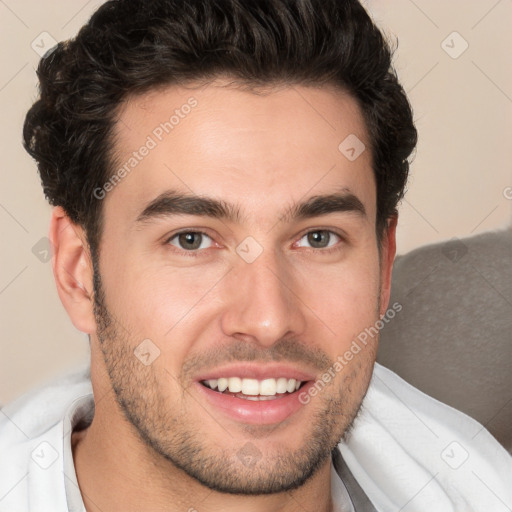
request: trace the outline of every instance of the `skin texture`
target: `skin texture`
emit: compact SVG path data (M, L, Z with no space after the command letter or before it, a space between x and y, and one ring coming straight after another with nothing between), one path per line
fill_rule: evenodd
M89 429L73 435L73 451L79 484L88 511L121 510L273 511L330 510L330 453L354 419L368 386L376 354L376 340L359 353L308 404L281 423L250 425L230 418L202 398L194 381L200 373L232 361L283 362L320 378L350 346L359 333L376 322L387 309L397 218L390 219L380 254L375 231L376 193L369 148L351 162L337 148L349 134L354 134L370 148L362 116L353 98L337 89L296 86L276 88L258 95L218 81L192 88L171 87L131 98L121 107L116 128L115 155L120 168L164 120L193 97L198 103L103 199L104 217L96 291L93 285L93 266L82 229L71 223L60 206L53 210L50 235L55 247L54 269L59 295L74 325L91 336L91 374L96 406L95 417ZM239 205L240 217L237 221L189 215L171 216L136 223L137 217L152 199L169 190L210 197ZM289 221L282 217L288 205L335 191L354 194L365 207L365 216L351 210ZM250 235L263 250L252 263L247 263L235 249ZM159 351L158 357L145 366L133 352L147 338ZM180 230L205 233L195 257L184 239L172 236ZM239 454L246 447L258 455L255 465L244 464ZM307 233L324 232L325 248Z

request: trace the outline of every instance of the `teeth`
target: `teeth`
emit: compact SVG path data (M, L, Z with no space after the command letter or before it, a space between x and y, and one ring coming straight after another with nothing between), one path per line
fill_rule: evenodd
M254 379L242 379L242 393L246 395L258 395L259 393L259 384L258 380Z
M221 393L222 392L228 387L228 379L224 378L219 378L218 381L218 389Z
M228 379L228 387L229 391L234 393L241 392L243 388L242 383L242 379L235 377Z
M287 391L287 389L288 379L284 378L281 378L277 379L277 393L286 393Z
M262 380L235 377L227 378L211 379L203 382L213 390L217 389L221 392L228 391L234 393L241 393L244 395L254 396L258 395L267 396L275 396L276 394L291 393L299 389L303 382L295 379L277 378L279 379L270 378Z
M268 379L262 380L260 384L259 385L259 394L261 395L268 396L272 396L276 394L277 392L277 384L275 379L270 378Z

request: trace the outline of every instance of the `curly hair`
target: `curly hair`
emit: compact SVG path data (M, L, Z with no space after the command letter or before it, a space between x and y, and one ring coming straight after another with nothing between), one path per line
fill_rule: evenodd
M97 253L102 230L101 200L92 192L106 182L113 171L114 129L117 108L127 97L160 87L212 80L223 74L253 88L276 85L333 85L351 94L361 109L368 132L377 191L377 235L379 239L403 195L409 171L409 158L418 140L410 104L392 66L393 51L358 0L184 0L110 0L101 6L73 39L60 43L42 58L38 67L40 96L27 113L23 131L25 148L37 162L44 192L51 205L61 205L71 220L84 227L93 256Z

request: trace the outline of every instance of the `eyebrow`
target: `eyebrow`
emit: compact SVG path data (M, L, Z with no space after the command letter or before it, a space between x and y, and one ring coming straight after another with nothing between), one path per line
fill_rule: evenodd
M138 216L135 222L141 224L178 215L193 215L221 219L235 223L240 223L244 220L239 205L209 197L182 193L173 190L169 190L161 194L147 204L143 210ZM345 189L343 191L330 194L313 196L302 202L295 203L287 207L279 217L282 222L290 222L334 213L345 212L354 213L365 218L366 214L365 207L359 198Z

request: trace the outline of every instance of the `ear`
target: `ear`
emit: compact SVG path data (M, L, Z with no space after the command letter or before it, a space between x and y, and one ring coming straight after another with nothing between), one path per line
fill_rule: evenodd
M96 325L93 312L93 270L92 261L84 230L70 220L61 206L53 208L51 219L49 236L54 252L52 266L58 293L62 303L75 327L82 332L90 334L96 331Z
M391 285L392 268L396 252L396 230L398 218L398 214L394 214L387 220L387 227L383 234L380 259L381 273L381 278L380 315L385 314L389 304Z

